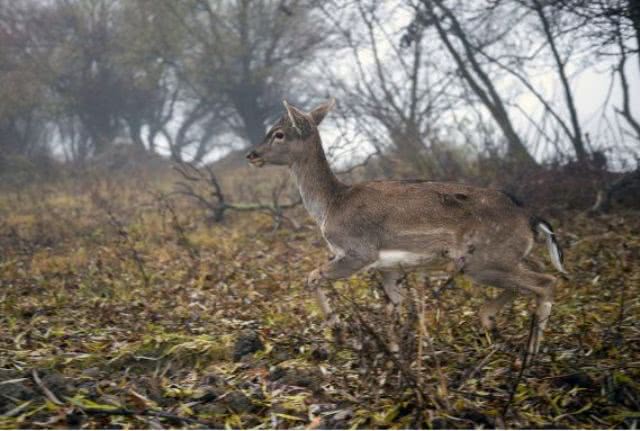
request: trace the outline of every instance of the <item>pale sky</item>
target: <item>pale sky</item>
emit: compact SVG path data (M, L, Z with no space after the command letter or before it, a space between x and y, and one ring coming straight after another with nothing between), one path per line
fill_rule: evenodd
M615 147L616 156L623 161L631 161L633 153L629 148L639 151L638 142L620 132L628 128L624 119L615 113L614 108L620 108L622 99L619 80L611 81L611 70L617 58L581 58L577 54L574 61L568 64L567 70L571 78L571 85L583 133L588 133L592 144L595 148L604 149ZM512 121L536 158L542 160L555 153L549 144L534 146L538 133L536 129L521 111L525 111L529 117L535 119L538 125L543 112L542 106L535 96L514 78L505 73L494 82L506 104L517 105L521 108L509 108ZM570 123L563 92L557 72L551 65L544 71L538 67L527 70L531 82L567 123ZM403 7L395 7L393 2L384 3L385 28L385 32L392 35L389 41L380 34L379 43L382 57L391 52L391 43L398 44L401 36L413 17L412 12ZM629 56L627 60L627 78L631 89L632 111L640 121L640 69L636 56ZM353 140L350 151L341 151L332 158L333 163L343 165L366 156L372 147L361 137L354 137L353 133L347 133L347 138ZM354 60L349 51L341 55L331 55L331 67L348 82L355 84L357 79ZM338 139L339 133L330 115L321 128L324 144L328 147ZM331 88L327 88L323 82L317 80L310 87L324 93L313 99L320 100L327 94L334 94ZM364 67L374 67L374 61L367 47L359 50ZM229 149L215 149L206 160L214 160L225 154ZM542 50L535 59L537 63L546 62L547 50ZM453 129L450 136L445 137L451 142L461 142L461 136L454 136L457 130ZM441 53L443 65L454 64L447 53ZM586 61L594 65L576 71L577 65ZM487 113L485 121L496 126L493 120ZM614 167L621 167L620 160L612 160ZM566 136L560 136L565 146L569 145ZM567 154L573 155L571 148L562 148ZM358 26L350 26L354 33L358 31ZM550 118L547 125L556 126ZM552 131L547 127L546 133L552 136ZM441 43L436 38L434 46ZM303 109L313 108L304 105ZM515 33L510 37L519 37ZM465 115L464 111L456 113Z
M593 57L593 50L584 50L584 53L576 52L566 67L583 134L588 133L591 144L598 149L615 148L616 156L624 162L632 161L633 150L640 153L638 141L620 132L629 128L623 118L615 112L615 108L621 108L622 94L618 77L612 82L612 69L618 57L584 58L585 54ZM536 97L515 78L505 73L495 79L495 84L506 105L518 105L520 109L509 107L509 114L518 131L536 158L541 160L554 153L549 144L534 148L532 142L538 133L527 116L536 120L538 127L543 113L543 107ZM547 47L536 54L536 63L548 63L544 70L538 65L526 70L529 79L535 88L565 121L569 125L569 117L559 76L552 63ZM383 10L385 32L392 35L390 43L398 43L414 14L405 8L393 6L393 1L380 6L388 9ZM640 122L640 70L637 56L628 56L626 65L627 79L630 87L631 111ZM345 76L347 81L356 79L353 61L350 55L336 57L343 60L335 63L335 69ZM377 39L382 58L393 50L388 41L380 32ZM359 50L362 63L372 69L375 64L370 51L365 47ZM368 151L366 142L356 140L354 158L361 158ZM325 145L336 139L337 133L326 125L324 129ZM447 54L437 61L453 65L453 59ZM620 160L612 160L615 168L621 168ZM428 41L425 57L435 54L428 49L430 41ZM451 142L459 142L461 137L451 136ZM487 112L486 121L495 124ZM566 154L573 155L571 148L566 148ZM549 119L547 124L555 127L554 122ZM591 64L586 69L578 64ZM568 145L566 136L559 137ZM436 39L433 46L440 45L440 41ZM545 129L547 135L552 135L551 130ZM517 31L509 37L518 37Z
M610 61L603 61L596 66L581 71L572 77L571 84L575 103L582 128L584 133L589 133L593 145L597 147L608 147L622 144L635 145L637 149L638 142L628 137L620 137L615 123L616 119L623 128L629 129L622 117L616 114L614 108L622 108L622 92L617 74L612 87L611 76L611 68L616 60ZM557 73L550 72L533 79L536 87L550 97L558 111L563 114L563 118L568 118L563 91ZM628 58L626 66L627 79L630 87L631 103L631 110L635 118L640 119L640 69L636 55ZM541 116L542 108L536 97L529 92L525 92L517 99L517 103L531 115L535 118ZM529 127L527 120L516 110L512 110L518 128L524 130ZM603 115L604 113L616 130L612 132Z

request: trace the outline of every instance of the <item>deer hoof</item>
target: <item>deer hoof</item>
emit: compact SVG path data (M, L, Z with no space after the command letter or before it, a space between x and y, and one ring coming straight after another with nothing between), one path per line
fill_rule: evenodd
M495 328L489 329L485 329L484 331L484 335L486 339L490 345L493 344L499 340L500 340L501 336L499 331L494 327Z
M496 325L496 320L494 315L490 314L486 314L481 311L479 314L480 320L482 325L485 330L486 331L491 332L495 331Z
M321 273L319 269L315 269L308 275L307 282L306 284L308 288L316 288L321 282L324 278Z
M393 341L389 343L389 350L391 353L396 354L400 351L400 348L397 342Z
M342 325L338 324L331 327L331 331L334 341L337 345L344 345L346 341L346 338L344 329Z
M341 321L339 317L336 313L332 313L326 322L327 326L331 328L337 328L342 326Z

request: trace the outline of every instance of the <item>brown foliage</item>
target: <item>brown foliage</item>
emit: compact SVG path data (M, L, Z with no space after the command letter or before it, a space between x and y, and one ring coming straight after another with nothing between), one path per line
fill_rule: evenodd
M44 191L41 186L0 196L0 408L2 428L30 427L145 428L173 427L380 428L412 426L458 428L493 427L564 427L569 428L632 427L640 407L638 321L640 313L640 216L628 210L593 216L570 210L555 221L571 277L560 284L543 352L534 363L523 369L521 353L528 334L528 298L521 298L497 320L501 336L489 338L479 331L476 312L484 294L460 276L448 284L434 274L427 280L411 275L407 282L413 297L399 316L389 317L376 290L376 274L365 274L334 284L335 303L348 324L345 345L334 345L310 294L302 288L306 273L326 256L318 234L307 220L299 230L272 230L272 217L258 212L236 214L224 224L203 225L201 211L184 199L159 195L127 182L103 180L89 184L69 183ZM403 348L398 358L389 357L387 327L394 327Z

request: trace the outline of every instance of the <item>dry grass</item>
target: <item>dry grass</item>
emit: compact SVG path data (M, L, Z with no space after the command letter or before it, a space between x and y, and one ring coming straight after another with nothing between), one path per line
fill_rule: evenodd
M224 225L203 225L201 211L172 198L175 217L146 188L104 181L86 185L71 184L45 191L40 188L0 194L0 415L0 428L35 427L115 428L206 427L264 428L321 427L396 428L411 426L442 428L506 427L629 428L637 426L640 397L640 222L637 212L595 217L571 214L556 222L572 277L561 282L542 355L517 380L528 329L530 300L522 297L499 317L500 338L490 340L479 329L476 311L485 296L496 292L480 288L461 278L444 290L436 279L425 283L409 276L409 286L418 294L399 319L387 317L375 292L376 277L368 275L337 283L334 298L350 326L346 345L337 346L322 325L319 312L302 284L306 274L326 255L317 233L308 220L298 232L284 229L273 232L271 218L261 214L237 214ZM387 325L394 325L402 338L403 353L395 362L384 351ZM256 335L263 341L263 349L234 360L234 349Z

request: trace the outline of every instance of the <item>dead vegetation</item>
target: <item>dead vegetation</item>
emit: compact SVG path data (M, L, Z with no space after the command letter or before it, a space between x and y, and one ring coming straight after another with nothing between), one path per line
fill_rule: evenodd
M476 312L485 295L496 295L496 291L479 290L465 279L406 277L411 296L399 317L386 314L375 273L336 283L331 295L348 325L344 344L337 344L321 325L322 316L302 284L306 275L325 254L324 245L300 208L286 214L301 225L293 231L286 224L274 231L271 213L245 212L218 224L203 223L202 211L191 200L171 194L171 186L135 187L128 183L105 180L46 189L41 186L0 194L0 428L80 427L85 428L223 428L416 428L635 428L640 408L640 219L637 212L618 210L605 215L566 211L554 221L567 256L570 278L561 282L542 354L530 366L522 367L529 328L529 299L521 298L498 318L499 335L480 332ZM399 356L389 353L389 327L393 327L402 347Z

